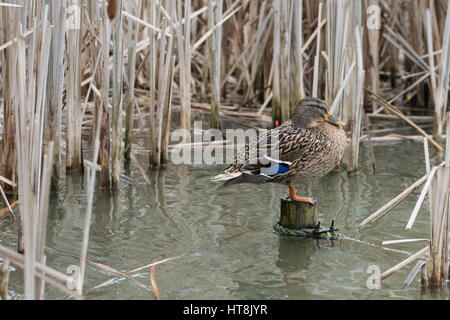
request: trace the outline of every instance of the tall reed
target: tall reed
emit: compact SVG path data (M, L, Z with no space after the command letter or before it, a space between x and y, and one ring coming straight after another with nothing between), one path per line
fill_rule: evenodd
M111 1L107 3L110 7L108 12L105 3L100 4L100 30L101 54L100 59L98 84L100 87L100 101L95 118L94 122L100 124L100 140L99 163L101 167L101 184L102 188L109 188L111 183L110 162L110 113L109 109L110 105L109 95L110 83L109 54L110 49L111 27L110 19L113 13L110 5ZM97 119L101 119L100 123Z
M62 115L63 93L64 75L65 71L64 60L65 47L66 5L66 0L60 1L47 1L50 11L50 21L54 26L51 43L50 54L50 59L54 63L49 63L49 67L47 85L48 96L46 110L45 127L49 129L44 131L44 143L48 144L49 140L54 142L52 178L52 190L58 190L61 167L61 125Z
M112 95L112 155L112 182L113 186L118 186L120 182L121 161L123 156L122 153L122 109L123 101L122 97L123 85L123 40L122 35L123 21L122 17L123 7L123 0L117 0L115 5L116 15L113 28L113 50Z
M165 141L168 136L168 130L170 130L170 107L169 103L173 84L170 80L172 77L173 67L173 57L172 55L174 43L174 20L169 15L170 20L162 16L164 11L160 8L158 13L155 7L151 7L151 24L160 27L161 32L150 34L151 42L157 49L153 51L150 58L154 61L150 65L150 87L154 90L150 98L150 117L149 121L150 135L150 164L156 167L160 166L162 162L166 162L167 148ZM174 1L168 1L169 9L167 12L173 12Z
M180 115L180 127L185 129L182 139L182 142L187 142L188 137L186 133L190 131L191 125L191 45L191 0L176 0L176 12L174 6L172 16L176 18L177 24L176 28L179 65L179 79L181 104ZM184 19L182 19L183 13L182 6L184 3Z
M220 84L221 70L220 66L221 58L221 49L222 35L221 28L220 26L209 36L208 43L209 65L209 73L211 88L211 127L219 129L221 128L220 108ZM214 10L212 1L208 1L208 27L211 31L215 24L221 20L223 11L223 0L217 0L216 5Z
M136 102L135 94L136 74L136 48L139 34L138 32L139 28L137 23L132 21L128 21L128 66L127 70L128 84L128 90L126 102L126 111L124 149L125 147L124 155L125 159L130 160L130 156L132 151L132 141L134 118L134 114ZM135 15L139 16L142 10L142 1L139 0L137 4L131 3L129 7Z
M17 57L17 48L11 45L0 51L1 57L2 72L1 74L2 80L3 114L3 130L1 151L2 151L0 175L14 182L16 181L16 157L15 134L15 124L14 111L17 106L17 98L14 93L15 65ZM18 21L20 21L20 9L16 7L0 7L0 44L10 43L14 38L18 36L20 31ZM8 191L14 189L10 186L1 180L2 188ZM19 4L21 0L9 1L12 4Z
M49 9L47 5L41 12L41 24L39 28L36 19L34 23L34 34L28 50L26 48L24 39L20 37L17 40L17 60L15 68L15 93L18 98L18 105L15 109L18 176L18 184L20 208L24 220L25 280L25 299L33 299L40 296L42 283L36 287L35 280L35 262L42 263L44 258L43 250L45 243L45 234L47 207L50 182L49 178L51 165L53 158L53 143L50 143L49 150L43 166L41 155L43 144L44 118L47 94L47 80L51 35L52 31L48 17ZM45 167L45 175L41 172Z
M66 166L67 170L83 169L81 135L81 124L80 120L81 106L81 56L82 36L81 32L82 16L82 9L81 0L67 0L71 15L70 20L74 25L66 29L67 37L67 61L68 71L66 75L66 152Z
M435 124L434 135L436 139L441 139L443 128L445 121L445 112L448 108L447 104L449 95L450 67L450 10L447 11L441 49L442 50L440 62L438 69L439 71L437 75L435 72L435 64L433 51L434 51L433 43L432 20L432 9L433 1L431 0L427 2L426 15L427 34L428 44L428 50L430 67L431 81L431 85L435 107Z

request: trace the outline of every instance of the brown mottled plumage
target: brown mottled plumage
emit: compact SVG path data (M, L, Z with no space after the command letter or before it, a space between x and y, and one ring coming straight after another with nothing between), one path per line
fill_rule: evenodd
M294 183L304 183L323 176L332 170L339 162L343 155L346 145L346 134L342 127L343 123L332 117L325 102L315 98L306 98L297 105L291 120L259 137L245 146L236 156L234 162L221 174L212 179L219 181L226 181L225 186L241 183L260 183L275 182L289 185L292 189ZM278 148L278 156L275 154Z

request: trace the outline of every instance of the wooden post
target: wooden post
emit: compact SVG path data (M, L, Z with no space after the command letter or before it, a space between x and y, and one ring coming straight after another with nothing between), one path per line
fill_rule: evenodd
M285 198L284 197L281 201L281 209L280 226L290 229L297 229L314 228L316 227L315 218L315 212L316 208L317 200L314 199L314 206L306 202L301 202Z

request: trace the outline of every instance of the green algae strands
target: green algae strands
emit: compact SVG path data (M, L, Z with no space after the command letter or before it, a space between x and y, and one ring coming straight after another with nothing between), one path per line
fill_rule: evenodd
M107 9L107 13L110 20L113 20L115 17L117 13L118 5L118 0L108 0Z

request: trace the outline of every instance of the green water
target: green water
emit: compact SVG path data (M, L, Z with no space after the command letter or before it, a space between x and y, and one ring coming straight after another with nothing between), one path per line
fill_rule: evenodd
M419 275L408 289L401 290L402 283L415 263L411 264L382 282L380 289L369 289L366 283L369 276L366 269L372 265L378 266L382 272L406 258L405 254L385 250L368 244L380 245L383 240L429 237L428 204L426 200L412 230L403 230L418 197L420 189L384 218L364 228L359 227L359 223L424 174L425 170L422 144L403 142L396 144L375 145L378 172L374 173L362 147L362 168L357 175L349 177L344 170L335 170L325 177L307 186L298 186L298 195L315 196L319 200L318 217L327 227L334 218L340 233L357 240L318 241L281 236L273 231L272 225L278 218L281 198L287 194L287 188L280 185L238 185L227 189L209 180L225 166L206 166L168 165L165 171L148 170L152 183L146 186L141 175L133 166L124 172L138 184L123 183L117 192L96 190L90 236L88 258L124 272L149 264L154 260L184 255L177 259L156 266L155 279L163 299L418 299L449 298L446 291L439 293L421 292ZM78 264L78 260L71 255L80 253L83 221L86 205L86 193L85 180L75 175L66 177L62 191L51 198L47 239L47 261L50 266L64 272L69 265ZM128 279L119 278L99 288L91 289L115 276L88 263L85 286L85 299L154 299L151 293ZM16 224L9 216L0 220L0 244L16 247ZM23 290L23 276L20 269L14 268L11 274L10 298L18 298ZM424 242L390 246L413 253L423 248ZM150 282L150 272L146 269L134 274L134 278L147 286ZM62 294L50 285L46 285L46 299L65 298ZM143 164L147 161L144 154L139 157Z

